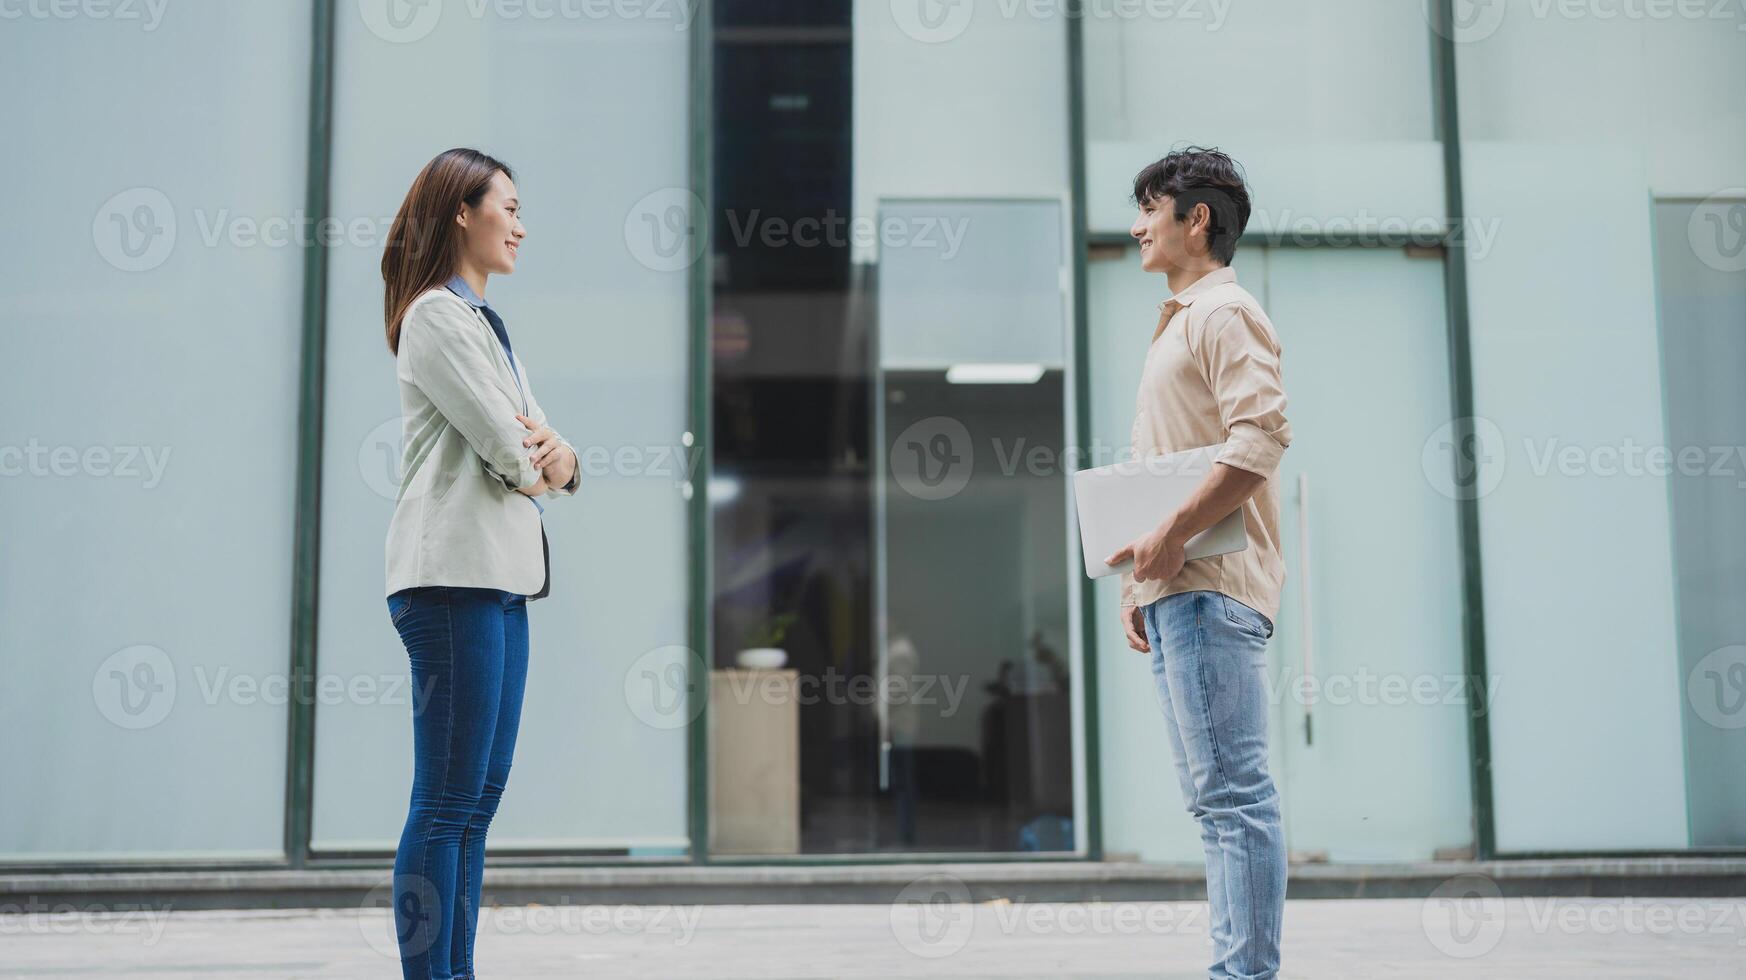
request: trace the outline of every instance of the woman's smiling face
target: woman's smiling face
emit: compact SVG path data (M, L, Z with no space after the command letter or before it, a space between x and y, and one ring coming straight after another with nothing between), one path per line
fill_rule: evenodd
M519 202L515 185L502 171L496 171L478 207L463 204L457 220L462 229L462 262L488 274L509 274L513 272L519 246L526 233L519 217Z

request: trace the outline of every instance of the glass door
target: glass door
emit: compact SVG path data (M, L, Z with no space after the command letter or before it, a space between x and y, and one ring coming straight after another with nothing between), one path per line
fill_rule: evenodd
M1281 526L1287 575L1279 621L1269 652L1274 686L1273 753L1294 857L1339 861L1429 859L1423 843L1429 837L1438 851L1472 845L1461 623L1460 557L1453 475L1442 256L1439 251L1372 248L1291 247L1253 250L1238 275L1263 303L1280 336L1294 439L1281 464Z
M1271 706L1272 772L1282 793L1288 842L1295 860L1409 860L1472 845L1461 631L1460 559L1453 493L1442 263L1436 251L1375 248L1245 246L1235 256L1238 281L1261 301L1280 336L1293 441L1280 466L1281 527L1287 575L1266 675ZM1167 287L1162 277L1143 273L1132 245L1115 244L1095 249L1089 267L1096 432L1125 448L1143 350ZM1114 590L1100 596L1099 646L1120 651L1103 677L1099 709L1108 730L1161 732L1150 674L1114 631ZM1125 807L1148 813L1172 813L1181 801L1166 755L1104 740L1105 770L1147 774L1146 784L1122 787ZM1151 859L1199 861L1203 852L1192 821L1161 818L1145 825L1111 828L1126 839L1142 840Z
M1079 583L1070 559L1066 486L1067 306L1063 288L1063 207L1057 201L887 200L879 208L882 227L941 228L940 246L886 247L880 255L875 372L875 445L880 451L874 511L874 620L879 768L878 847L898 851L1068 851L1076 849L1073 718L1075 645L1069 596Z
M1069 174L1065 19L962 9L951 19L964 38L893 16L889 4L829 0L787 5L733 1L712 7L710 294L712 643L709 679L709 853L717 857L975 852L1071 851L1079 846L1074 664L1078 570L1071 568L1063 446L1072 426L1065 260Z
M1746 610L1739 601L1746 587L1746 490L1738 474L1739 457L1716 459L1746 444L1746 396L1737 380L1746 355L1746 227L1746 199L1719 198L1702 202L1661 200L1655 206L1661 366L1666 403L1667 444L1680 462L1668 476L1678 617L1679 678L1683 689L1683 736L1689 843L1694 848L1746 848L1746 781L1729 776L1746 770L1746 644Z

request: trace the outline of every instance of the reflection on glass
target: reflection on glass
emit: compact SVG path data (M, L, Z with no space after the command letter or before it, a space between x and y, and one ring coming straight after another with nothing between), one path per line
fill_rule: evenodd
M711 853L720 854L1068 851L1075 846L1065 483L1062 466L1065 322L1060 201L875 201L877 213L857 214L852 180L855 47L850 3L764 4L725 2L717 5L713 39L712 474ZM955 447L910 427L933 416L949 416L978 453L971 467L950 466ZM894 458L905 439L925 470L921 484L956 483L954 494L911 493ZM1003 468L1001 454L1039 450L1049 458L1040 466ZM888 217L905 229L895 240L878 230ZM798 833L773 832L793 817ZM790 730L798 750L783 751Z
M1684 733L1690 840L1692 847L1746 847L1746 781L1737 778L1746 765L1746 645L1746 611L1739 599L1746 591L1746 492L1738 479L1711 475L1720 447L1746 446L1746 396L1738 381L1746 356L1746 200L1717 198L1700 203L1663 201L1655 206L1659 288L1661 360L1667 406L1667 444L1679 458L1668 474L1678 615L1680 679L1686 705Z
M1073 848L1068 613L1065 486L1058 464L1063 446L1062 375L1053 369L1032 384L952 384L940 372L894 371L884 375L884 427L892 436L878 533L888 651L880 687L891 692L885 725L886 791L896 812L881 841L899 850L1065 850Z

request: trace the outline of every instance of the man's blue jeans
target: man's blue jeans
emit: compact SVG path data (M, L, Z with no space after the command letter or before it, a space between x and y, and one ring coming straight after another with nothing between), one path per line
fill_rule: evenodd
M409 980L471 980L473 941L476 933L487 832L508 777L519 723L528 663L528 628L524 595L479 588L423 587L399 591L386 599L390 615L410 658L413 698L414 774L409 812L396 853L393 883L394 914L404 977Z
M1273 623L1249 606L1215 591L1193 591L1166 596L1144 607L1143 613L1156 688L1172 747L1183 799L1199 825L1204 850L1214 958L1208 972L1212 978L1274 978L1277 974L1287 872L1287 860L1278 795L1267 769L1269 704L1264 679L1266 641L1273 633Z

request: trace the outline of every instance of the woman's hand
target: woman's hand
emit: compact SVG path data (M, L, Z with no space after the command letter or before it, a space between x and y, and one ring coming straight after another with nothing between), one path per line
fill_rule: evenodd
M575 454L566 447L552 429L536 422L527 416L516 415L523 425L532 431L523 444L532 448L530 459L542 471L541 492L548 488L568 486L574 476L577 464Z
M578 464L574 451L558 443L556 449L547 457L549 461L542 470L544 480L553 488L561 488L568 487L575 476Z

